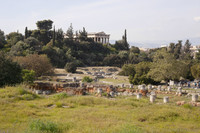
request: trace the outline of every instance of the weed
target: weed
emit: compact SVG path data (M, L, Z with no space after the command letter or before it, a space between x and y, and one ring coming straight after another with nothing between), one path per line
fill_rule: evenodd
M184 104L183 107L187 109L193 109L193 106L189 104Z
M29 127L29 131L34 132L50 133L60 133L62 132L62 128L59 127L58 124L55 123L50 121L43 121L39 119L38 120L34 120L30 123Z
M57 102L56 105L57 108L62 108L63 106L64 105L60 102Z
M53 96L53 98L57 99L55 100L60 100L68 97L69 96L65 93L60 93Z

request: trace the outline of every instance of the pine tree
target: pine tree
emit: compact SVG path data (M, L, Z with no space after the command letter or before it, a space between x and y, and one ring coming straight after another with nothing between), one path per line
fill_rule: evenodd
M79 31L79 37L80 41L87 41L87 33L84 27L83 26L83 31Z
M184 53L190 53L191 51L190 50L191 42L190 44L189 40L186 40L184 47Z
M70 26L67 31L66 34L67 35L69 39L73 40L73 27L71 22Z

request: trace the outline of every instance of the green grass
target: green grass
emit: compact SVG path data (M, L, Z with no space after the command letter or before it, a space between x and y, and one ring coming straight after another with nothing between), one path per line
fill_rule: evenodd
M0 89L0 131L20 133L54 133L52 132L59 133L152 133L196 133L200 132L200 107L193 107L189 105L179 106L175 105L176 101L180 101L184 100L188 102L192 98L181 97L177 97L168 94L162 95L157 95L158 99L153 104L149 102L149 98L144 97L138 101L135 96L131 97L119 97L110 99L102 97L86 96L68 96L63 93L51 95L47 97L40 97L29 92L20 87L8 87L4 89ZM163 96L169 96L170 100L169 104L163 104ZM61 106L68 106L68 108L64 108Z

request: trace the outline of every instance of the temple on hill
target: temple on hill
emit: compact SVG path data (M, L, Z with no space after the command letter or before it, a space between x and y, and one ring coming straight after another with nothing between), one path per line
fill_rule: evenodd
M92 33L88 33L88 38L92 38L94 41L95 42L96 42L104 44L109 44L109 39L110 35L105 33L106 32L101 31L103 32Z

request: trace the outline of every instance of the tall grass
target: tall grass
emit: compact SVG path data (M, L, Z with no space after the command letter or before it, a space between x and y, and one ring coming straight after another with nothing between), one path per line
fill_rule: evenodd
M33 133L31 132L38 133L62 133L63 131L64 130L60 127L59 126L57 123L49 121L43 121L39 119L38 120L34 120L30 123L29 127L28 132Z

